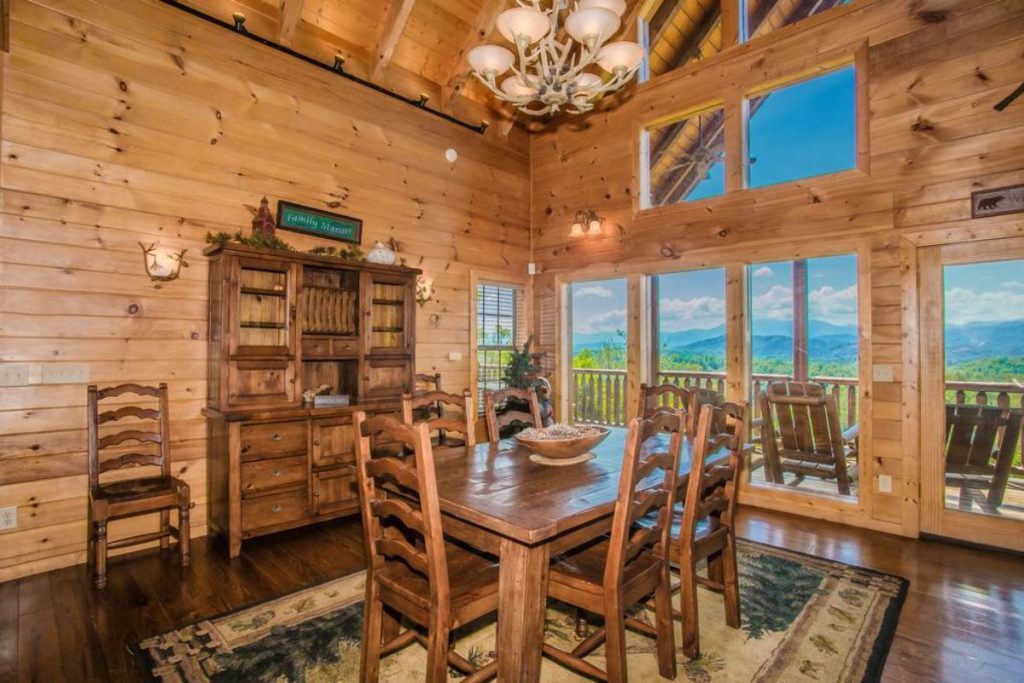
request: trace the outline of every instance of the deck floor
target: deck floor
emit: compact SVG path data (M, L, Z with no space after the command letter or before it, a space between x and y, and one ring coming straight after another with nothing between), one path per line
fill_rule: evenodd
M193 566L184 572L170 559L153 550L111 560L108 586L103 592L91 589L83 565L0 584L0 682L137 681L140 676L126 647L127 643L182 625L355 571L363 566L362 533L358 520L334 521L245 543L241 557L229 562L224 545L217 539L197 539L193 544ZM739 516L741 537L903 576L911 580L909 592L883 678L887 681L1005 681L1017 679L1024 666L1024 560L1018 556L929 541L919 541L772 512L744 509Z

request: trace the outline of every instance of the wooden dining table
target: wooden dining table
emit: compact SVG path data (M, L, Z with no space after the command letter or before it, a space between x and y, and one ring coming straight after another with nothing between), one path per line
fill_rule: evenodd
M530 459L531 451L514 440L479 444L470 452L464 447L435 448L435 465L445 534L499 558L499 599L497 637L498 679L501 683L538 681L540 676L550 558L609 531L616 500L626 437L625 428L612 428L608 438L594 449L595 457L587 462L560 466L536 463ZM688 479L693 441L684 438L680 469L681 488ZM659 447L659 437L645 443L646 449Z

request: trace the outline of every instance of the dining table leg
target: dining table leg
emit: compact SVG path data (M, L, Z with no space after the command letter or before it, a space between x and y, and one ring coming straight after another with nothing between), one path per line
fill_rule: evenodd
M497 635L498 681L502 683L534 683L540 680L548 581L549 549L547 544L527 546L510 539L503 539L500 546L499 599Z

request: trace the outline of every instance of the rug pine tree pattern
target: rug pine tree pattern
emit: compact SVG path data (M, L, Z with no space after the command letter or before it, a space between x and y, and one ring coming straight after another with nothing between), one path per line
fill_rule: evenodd
M701 657L690 662L678 651L679 681L711 682L872 681L879 678L907 586L905 579L741 540L739 552L743 628L734 630L724 625L722 596L700 589ZM168 683L334 683L358 681L364 575L359 573L141 641L135 650L141 667L151 679ZM458 652L478 665L495 657L495 621L484 619L456 633ZM415 644L382 660L381 680L390 683L424 681L425 650ZM630 632L626 641L632 681L659 681L653 639ZM545 639L569 650L578 642L572 610L549 603ZM587 680L545 659L542 680L563 683ZM589 657L603 668L602 648ZM636 616L652 621L653 614L640 608Z

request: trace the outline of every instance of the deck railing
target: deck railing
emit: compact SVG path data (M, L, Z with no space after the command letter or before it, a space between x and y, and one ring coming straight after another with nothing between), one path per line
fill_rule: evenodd
M624 425L628 412L626 404L626 371L611 369L573 369L572 376L571 408L573 421L609 425ZM1024 387L1013 383L949 381L947 385L947 401L961 404L994 405L1004 409L1015 408L1024 410ZM856 424L860 417L858 382L857 378L829 377L812 377L811 380L822 384L835 397L840 409L840 419L847 427ZM668 383L682 387L701 386L721 393L725 391L726 376L724 372L680 371L666 371L658 374L658 383ZM755 374L752 378L753 395L757 395L771 382L789 380L789 376L778 374ZM757 404L752 406L755 419L760 416ZM1024 450L1024 433L1019 447Z

